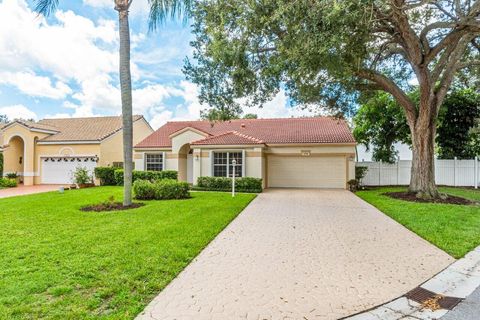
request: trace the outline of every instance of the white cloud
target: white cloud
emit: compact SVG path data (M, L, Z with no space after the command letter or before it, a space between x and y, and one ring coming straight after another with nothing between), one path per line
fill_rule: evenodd
M163 111L154 115L149 122L151 126L155 129L157 129L163 125L168 121L171 121L173 117L173 112L166 110L164 111Z
M39 76L31 72L0 72L0 84L7 84L15 86L22 92L30 96L39 97L45 97L55 99L61 99L72 93L71 89L68 85L61 81L57 81L54 86L49 77Z
M90 6L98 8L112 7L113 9L113 1L111 0L83 0L83 3Z
M0 107L0 114L2 115L6 115L10 121L11 120L20 118L23 119L32 119L37 120L37 116L34 112L23 105L11 105L13 106L8 106Z

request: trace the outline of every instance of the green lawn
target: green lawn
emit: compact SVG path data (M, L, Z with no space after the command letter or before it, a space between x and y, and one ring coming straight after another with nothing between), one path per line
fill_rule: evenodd
M405 191L405 188L399 187L388 187L383 188L378 188L366 191L358 191L357 195L373 205L386 214L417 234L456 258L460 258L480 244L480 205L474 205L467 206L444 204L416 203L393 199L382 194L386 192ZM447 187L440 188L441 192L466 198L480 202L480 190Z
M147 206L127 211L99 213L78 211L81 206L107 200L113 194L120 201L122 192L121 187L101 187L89 189L66 191L64 195L55 192L0 200L0 319L132 319L233 219L256 196L251 194L239 194L233 199L229 193L192 192L193 199L145 202Z

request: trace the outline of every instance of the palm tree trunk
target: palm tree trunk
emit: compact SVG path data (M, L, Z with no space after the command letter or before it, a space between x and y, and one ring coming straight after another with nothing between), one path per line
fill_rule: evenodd
M116 8L119 13L119 27L120 49L119 54L120 58L119 69L122 107L123 127L123 145L124 167L124 197L123 204L126 206L131 205L132 201L132 188L133 152L132 101L131 73L130 68L130 35L128 15L128 5L122 6L117 5Z

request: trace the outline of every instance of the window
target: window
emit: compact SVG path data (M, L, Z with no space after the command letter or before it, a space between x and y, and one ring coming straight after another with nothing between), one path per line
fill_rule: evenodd
M236 160L235 171L235 177L242 177L243 173L243 152L213 152L213 176L218 177L233 177L233 160Z
M155 154L145 154L145 169L148 171L162 171L163 169L163 154L159 153Z

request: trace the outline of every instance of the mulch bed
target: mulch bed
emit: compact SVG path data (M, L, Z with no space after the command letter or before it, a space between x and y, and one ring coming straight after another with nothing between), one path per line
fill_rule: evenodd
M393 198L411 202L432 203L450 204L461 205L471 205L476 203L472 201L461 197L449 195L444 199L441 198L437 199L431 199L417 198L416 193L406 192L388 192L383 194Z
M145 205L144 203L134 203L128 206L124 206L122 202L111 202L107 203L103 203L94 205L85 206L80 209L81 211L90 212L94 211L95 212L106 212L111 211L126 210L133 209L141 207Z

